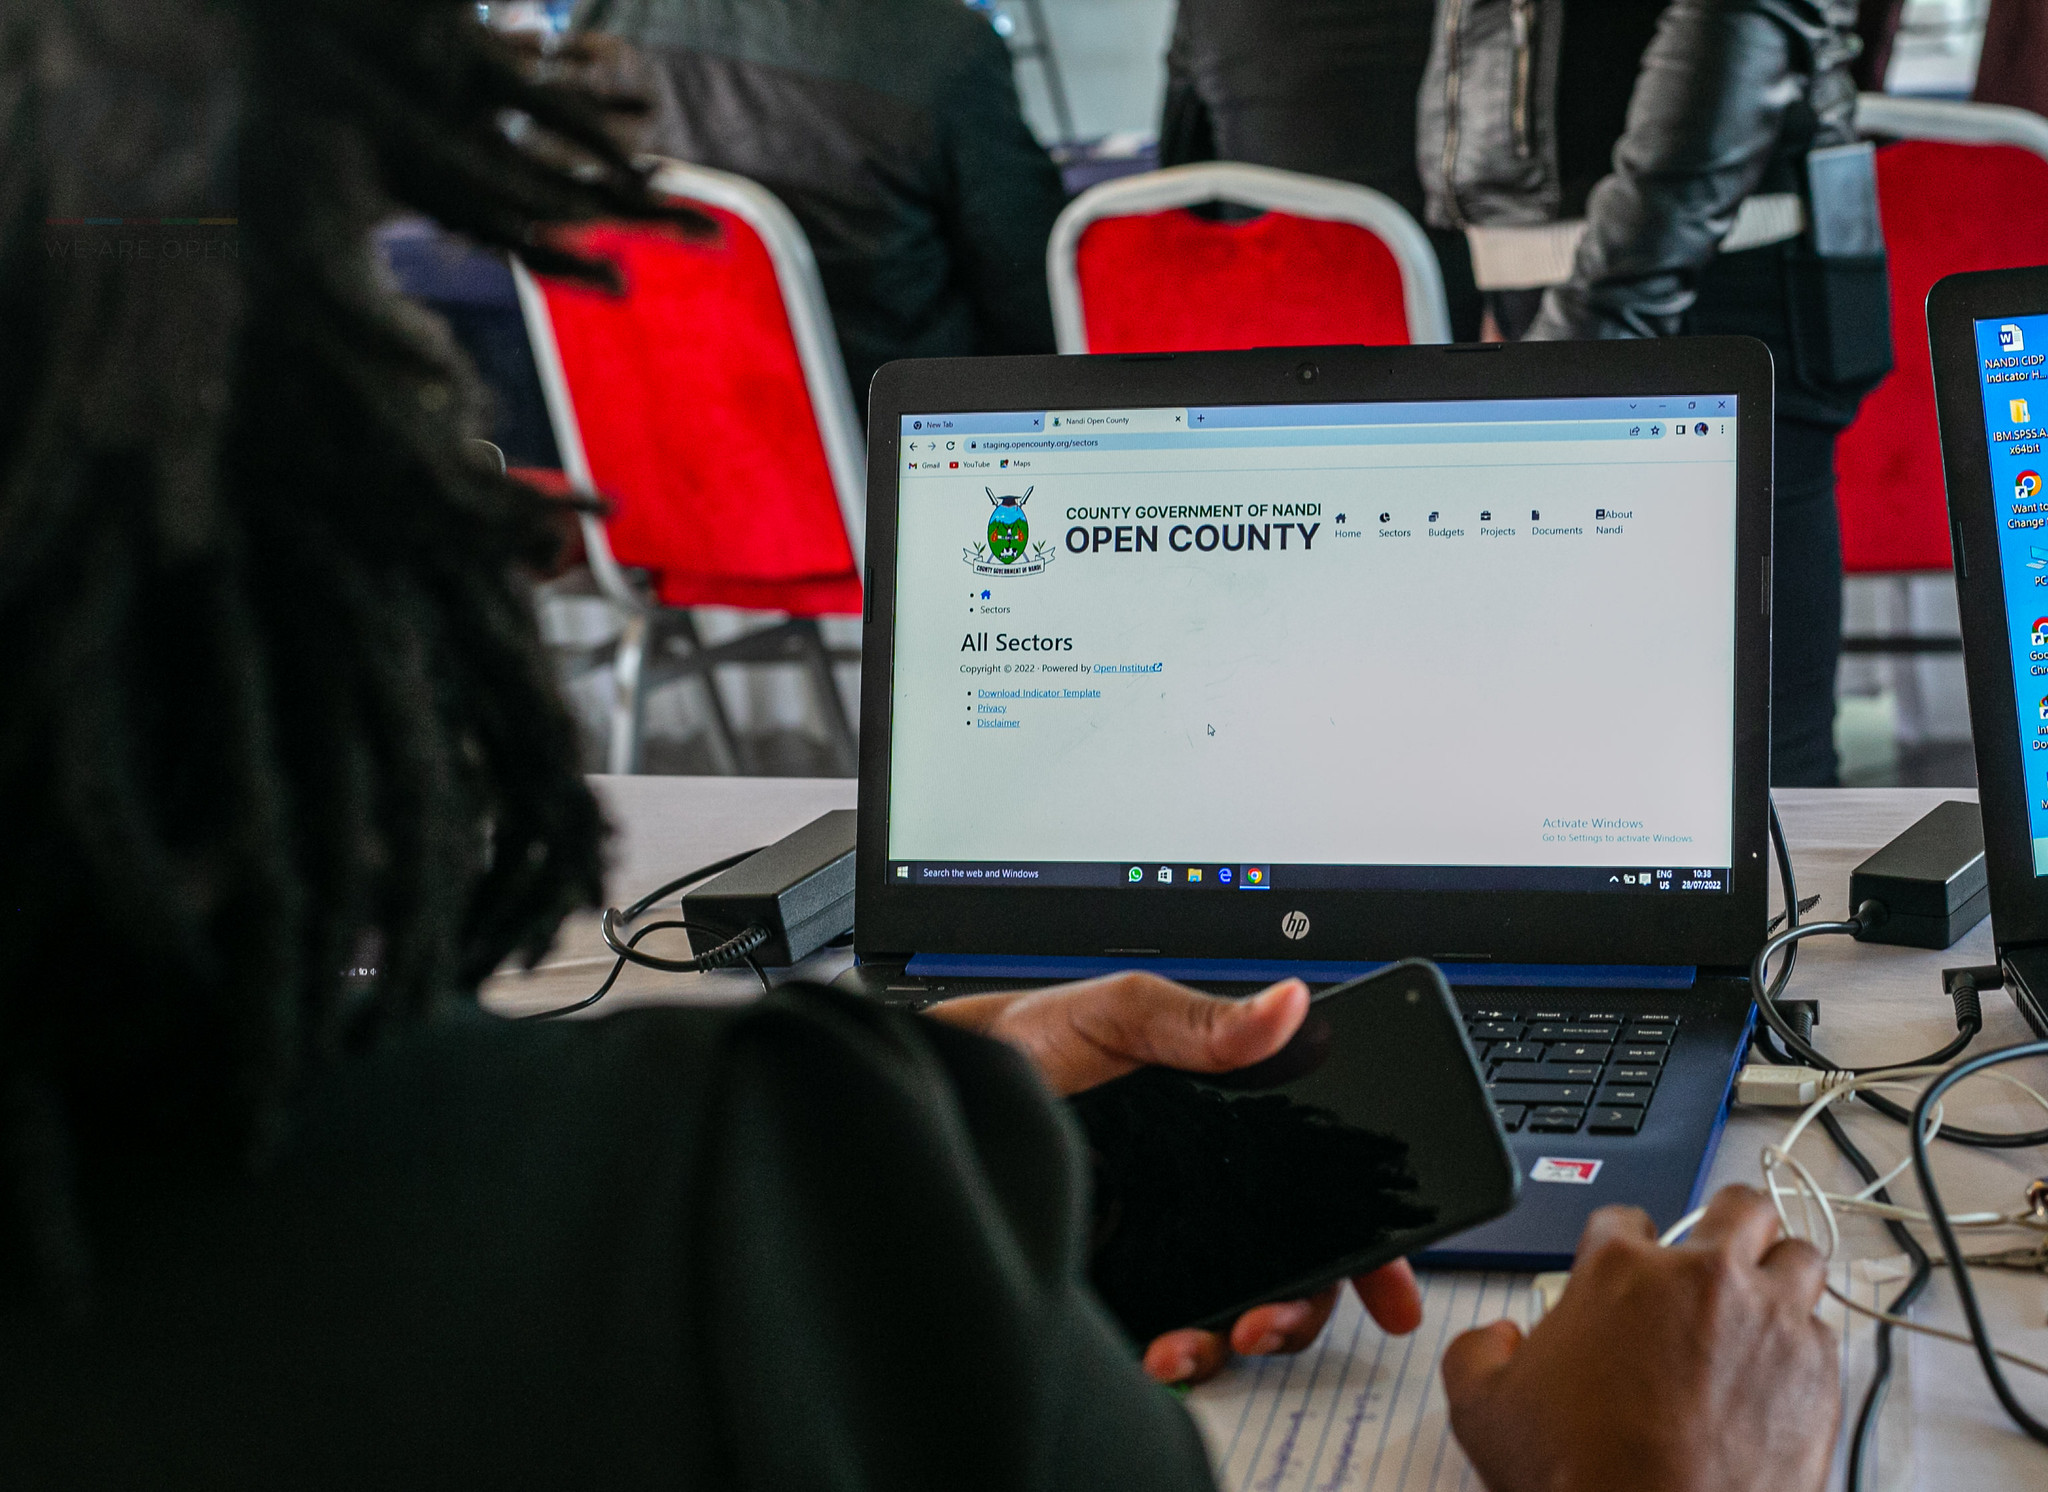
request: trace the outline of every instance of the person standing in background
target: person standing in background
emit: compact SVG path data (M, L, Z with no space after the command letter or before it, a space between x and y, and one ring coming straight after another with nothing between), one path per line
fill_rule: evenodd
M1857 31L1862 49L1852 65L1852 73L1860 90L1882 92L1889 69L1892 51L1903 16L1905 0L1859 0Z
M1978 71L1971 98L1977 102L2011 105L2048 115L2048 5L2041 0L1990 0Z
M1160 138L1162 166L1221 159L1266 166L1356 183L1385 194L1421 221L1425 199L1415 160L1415 99L1430 52L1432 0L1180 0L1167 61L1168 75ZM1477 340L1481 309L1464 237L1455 230L1429 231L1443 271L1454 339Z
M875 369L897 358L1052 352L1055 348L1045 270L1046 241L1065 199L1057 168L1023 120L1006 47L983 18L953 0L587 0L576 11L573 34L613 36L644 54L651 114L638 143L647 151L743 175L774 191L801 224L816 257L857 403L862 407Z
M1857 0L1477 0L1440 0L1433 52L1418 106L1418 158L1431 226L1468 231L1479 282L1503 334L1545 341L1745 333L1769 344L1777 369L1773 599L1772 783L1830 786L1839 780L1832 730L1841 629L1841 558L1832 469L1835 439L1891 364L1888 291L1871 156L1854 134Z

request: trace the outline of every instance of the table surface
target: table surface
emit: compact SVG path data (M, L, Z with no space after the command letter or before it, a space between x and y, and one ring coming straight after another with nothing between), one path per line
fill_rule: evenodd
M607 897L618 905L697 865L776 840L827 810L855 806L853 780L602 777L592 779L617 832ZM1988 920L1943 952L1823 939L1804 944L1792 994L1822 1002L1817 1043L1848 1064L1895 1061L1935 1049L1953 1035L1953 1011L1939 990L1942 967L1993 961ZM1940 1489L2040 1486L2048 1482L2048 1454L2011 1429L1968 1350L1919 1337L1913 1344L1907 1389L1890 1411L1909 1415L1914 1485ZM1847 882L1852 867L1940 801L1976 796L1960 789L1781 790L1777 796L1801 892L1822 897L1813 918L1846 916ZM593 990L612 965L590 914L566 923L556 946L535 970L501 972L484 986L486 1007L510 1015L569 1003ZM1939 1161L1949 1208L2017 1207L2025 1181L2048 1170L2042 1152L1987 1152L1941 1146ZM2048 1358L2048 1277L1980 1269L1975 1277L2002 1346ZM620 978L604 1009L647 1003L734 1001L752 998L759 988L746 969L680 977L632 967ZM1759 1154L1790 1122L1785 1111L1738 1111L1729 1123L1712 1171L1712 1185L1759 1181ZM2020 1101L1987 1094L1954 1103L1952 1117L1990 1127L2039 1127ZM1843 1114L1850 1132L1881 1166L1904 1153L1898 1127L1852 1105ZM1985 997L1985 1030L1976 1050L2025 1040L2029 1033L2005 996ZM1876 1224L1852 1220L1843 1226L1845 1254L1888 1257L1897 1250ZM1799 1151L1825 1183L1852 1190L1853 1176L1818 1137ZM1957 1329L1962 1321L1943 1271L1915 1317ZM2048 1415L2048 1384L2013 1369L2014 1387L2039 1415ZM790 974L827 980L847 965L847 953L818 954ZM2048 1065L2008 1068L2048 1088ZM1894 1187L1900 1201L1918 1201L1909 1175Z

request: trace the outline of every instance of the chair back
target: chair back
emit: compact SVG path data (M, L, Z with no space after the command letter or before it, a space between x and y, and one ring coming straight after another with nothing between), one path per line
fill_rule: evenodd
M615 263L625 288L620 294L515 269L531 341L569 487L609 505L605 518L584 520L586 553L601 588L627 605L643 604L619 567L645 569L661 605L720 605L806 616L859 613L863 559L864 459L861 435L811 249L787 208L754 182L705 168L669 161L652 178L657 190L693 205L716 223L716 235L697 239L667 226L612 223L578 230L572 241L580 251Z
M1867 135L1893 138L1877 152L1879 202L1889 260L1895 368L1866 399L1837 446L1837 490L1845 570L1852 574L1945 570L1952 564L1939 436L1925 318L1926 297L1935 281L1951 273L2048 263L2048 120L2022 110L1990 105L1863 95L1857 125Z
M1106 182L1081 194L1061 213L1048 246L1048 272L1059 349L1063 352L1161 352L1280 346L1447 342L1449 325L1441 272L1427 236L1406 211L1383 194L1352 184L1234 162L1176 167ZM1208 202L1258 209L1258 216L1236 220L1205 217L1188 209Z

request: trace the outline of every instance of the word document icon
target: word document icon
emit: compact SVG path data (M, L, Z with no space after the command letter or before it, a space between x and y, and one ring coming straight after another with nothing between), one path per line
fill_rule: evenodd
M2011 352L2023 351L2025 346L2022 329L2016 324L2007 323L2001 325L1998 332L1999 344L2002 351Z

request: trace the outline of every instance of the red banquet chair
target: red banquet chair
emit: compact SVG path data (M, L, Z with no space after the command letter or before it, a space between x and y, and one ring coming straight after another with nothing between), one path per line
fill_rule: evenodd
M1880 208L1889 261L1895 368L1869 396L1837 446L1837 491L1845 571L1852 577L1895 576L1900 589L1913 573L1949 571L1952 559L1924 306L1934 281L1955 272L2048 263L2048 120L2018 108L1866 94L1859 101L1857 124L1863 134L1887 141L1876 154ZM1846 637L1848 652L1915 653L1959 651L1959 637L1896 635Z
M1389 198L1362 186L1245 164L1215 163L1176 167L1102 183L1078 196L1059 217L1048 245L1048 274L1060 352L1162 352L1298 345L1442 343L1451 340L1441 271L1427 237L1409 214ZM1188 209L1211 202L1259 210L1256 216L1232 221L1204 216Z
M855 743L817 618L861 613L864 524L864 444L811 250L797 222L770 192L743 178L697 166L665 161L652 179L657 190L689 203L717 222L717 236L696 240L666 226L607 224L578 231L576 246L619 267L623 295L513 269L568 488L604 511L581 516L587 562L598 590L626 616L613 656L614 701L607 765L612 772L638 771L645 700L652 687L679 676L700 681L720 767L738 770L737 748L713 675L721 665L794 661L803 666L841 771L856 770ZM704 643L691 610L705 605L782 615L717 645Z

